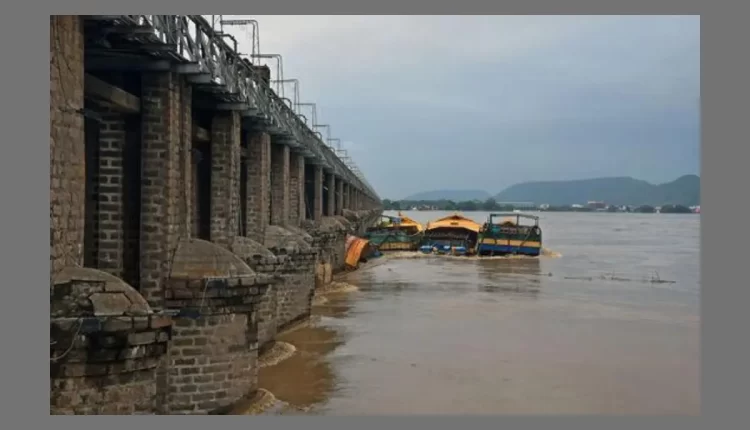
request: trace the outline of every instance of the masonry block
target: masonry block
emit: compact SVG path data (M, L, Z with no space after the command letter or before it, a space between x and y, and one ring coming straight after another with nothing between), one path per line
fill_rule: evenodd
M289 220L290 208L290 148L286 145L271 145L271 224L285 226Z
M95 200L95 213L94 217L96 221L95 235L96 267L115 276L122 278L124 273L124 204L123 200L124 164L124 152L126 144L125 118L123 114L107 109L101 109L101 118L99 134L99 144L96 171L96 175L92 182L97 183L96 192L93 196Z
M326 185L327 191L325 215L328 216L335 216L335 206L336 202L335 189L335 175L331 173L325 175Z
M154 313L140 294L123 281L106 272L88 268L67 267L55 275L50 305L50 414L153 414L162 412L159 394L158 374L171 334L172 319L167 315Z
M270 222L270 191L271 169L271 142L268 133L250 132L247 137L248 145L248 178L247 227L248 237L259 243L263 243L266 227Z
M313 219L317 221L321 220L323 216L323 186L324 174L323 169L319 166L315 166L314 171L314 204Z
M253 314L205 315L197 319L185 318L176 318L170 350L170 361L168 405L169 414L209 414L229 407L244 397L253 395L257 389L257 358L258 354L257 339L257 329Z
M51 276L67 266L83 264L84 223L85 211L85 159L84 120L81 110L84 104L84 74L83 61L84 47L82 23L82 16L74 15L51 15L50 20L50 255Z
M343 180L340 178L335 178L335 208L334 215L341 215L343 208Z
M169 271L169 255L176 249L179 239L189 234L185 208L189 195L186 188L187 184L183 178L190 175L185 164L185 148L180 141L183 125L180 113L181 102L189 100L177 74L169 72L150 72L142 74L141 154L142 160L141 187L140 290L153 308L158 309L163 305L162 281Z
M305 200L304 196L305 184L305 159L301 154L295 153L290 154L289 195L290 204L289 215L289 225L295 226L299 226L304 219L305 215Z
M232 239L239 233L239 213L240 209L239 200L240 164L240 121L239 112L217 112L213 118L211 132L211 241L228 248Z
M342 215L344 209L349 209L349 192L350 188L348 183L344 181L343 180L342 189Z

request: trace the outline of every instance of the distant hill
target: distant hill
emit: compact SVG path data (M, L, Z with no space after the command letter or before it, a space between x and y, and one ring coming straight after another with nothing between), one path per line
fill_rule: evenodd
M464 201L479 199L477 200L485 200L491 197L490 193L483 190L436 190L432 191L421 192L407 197L402 200L420 201L418 200L433 201L441 200Z
M494 197L499 202L532 202L536 204L566 205L573 204L584 204L589 201L603 201L608 204L623 205L648 205L657 206L667 204L679 204L689 206L700 204L700 177L695 175L685 175L671 182L657 185L629 177L598 178L582 180L538 182L527 182L514 185L507 188Z

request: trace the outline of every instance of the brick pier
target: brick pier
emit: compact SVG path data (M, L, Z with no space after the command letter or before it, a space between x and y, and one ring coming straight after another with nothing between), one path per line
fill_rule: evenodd
M218 414L257 391L257 356L286 326L309 316L315 285L330 281L330 274L343 268L345 235L359 232L381 214L380 200L371 188L330 150L267 85L268 71L240 57L198 16L50 16L50 258L51 414ZM166 39L157 34L171 28Z

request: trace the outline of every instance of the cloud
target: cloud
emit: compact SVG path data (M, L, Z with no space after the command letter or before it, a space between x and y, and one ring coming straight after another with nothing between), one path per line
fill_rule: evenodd
M629 175L652 181L666 181L686 173L699 172L700 17L660 16L258 16L262 52L283 54L284 78L299 78L302 101L317 102L319 122L331 124L331 133L352 146L344 145L381 196L396 198L427 189L452 188L485 188L492 193L519 181L617 175ZM240 49L250 51L247 36Z

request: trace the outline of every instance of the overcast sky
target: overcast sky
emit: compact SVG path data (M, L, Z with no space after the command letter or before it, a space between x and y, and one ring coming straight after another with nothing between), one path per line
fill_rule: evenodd
M330 124L333 137L339 138L382 198L400 199L415 192L438 189L484 189L494 194L515 183L536 180L578 179L603 176L630 176L658 183L672 180L683 174L700 173L700 17L640 16L625 17L569 16L223 16L227 18L251 18L259 20L261 52L282 54L285 79L300 79L301 101L318 103L318 122ZM240 38L240 50L248 54L251 48L248 36Z

